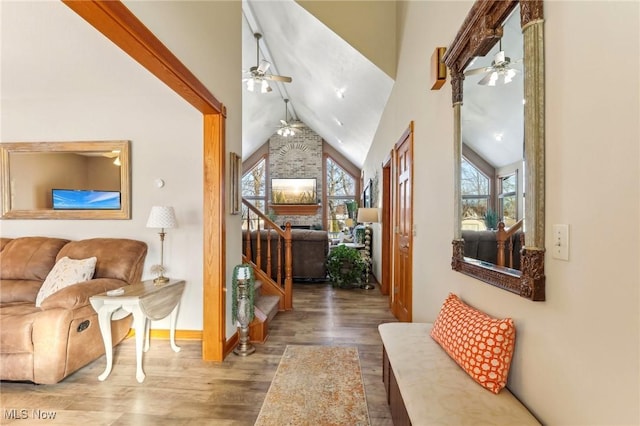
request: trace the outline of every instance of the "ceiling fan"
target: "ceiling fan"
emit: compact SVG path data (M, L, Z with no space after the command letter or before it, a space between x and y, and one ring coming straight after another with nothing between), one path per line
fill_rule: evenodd
M292 81L292 77L269 74L266 73L271 65L267 60L260 60L259 49L259 41L263 36L259 33L255 33L254 36L256 39L256 66L251 67L247 73L250 75L242 81L246 83L248 91L254 91L258 85L261 93L271 92L272 90L268 83L268 80L284 82L288 83Z
M511 58L507 57L502 49L501 42L500 39L499 51L494 56L494 58L490 66L473 69L467 71L463 74L466 76L484 73L488 74L478 81L479 85L495 86L497 84L495 83L506 84L510 83L517 74L522 72L510 65L520 62L522 59L511 62Z
M290 99L284 99L285 105L285 119L280 121L281 125L279 129L277 130L277 134L284 137L294 136L296 132L296 128L304 127L302 123L288 123L288 110L287 105Z

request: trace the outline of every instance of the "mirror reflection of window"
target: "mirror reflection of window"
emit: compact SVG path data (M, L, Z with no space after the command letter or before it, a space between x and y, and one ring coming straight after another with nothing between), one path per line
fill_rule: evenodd
M462 219L462 229L479 231L487 229L485 221L487 213L489 209L490 191L490 178L465 158L462 157L461 170Z
M517 176L515 173L508 176L499 177L500 192L499 199L499 207L500 217L507 228L512 226L518 221L517 194Z

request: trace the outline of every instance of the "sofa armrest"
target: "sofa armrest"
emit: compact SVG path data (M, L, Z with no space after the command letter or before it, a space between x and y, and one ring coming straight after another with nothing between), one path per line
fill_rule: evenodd
M109 290L116 289L128 285L126 282L116 279L110 278L98 278L84 282L75 284L67 287L55 293L43 300L41 307L44 310L59 308L68 309L72 310L90 304L89 297L103 293Z

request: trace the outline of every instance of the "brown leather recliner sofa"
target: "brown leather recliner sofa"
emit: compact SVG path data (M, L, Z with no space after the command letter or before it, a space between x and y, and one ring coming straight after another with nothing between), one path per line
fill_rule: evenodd
M99 327L97 314L90 305L90 296L140 281L147 250L146 243L134 240L111 238L98 238L75 241L44 237L25 237L16 239L0 238L0 380L29 381L41 384L54 384L104 354L104 346ZM36 297L48 274L58 260L65 256L71 259L83 259L95 256L97 260L94 274L91 280L65 287L44 300L39 308L35 306ZM131 315L112 323L112 339L114 346L123 340L131 326Z
M327 231L319 230L291 229L292 242L292 273L294 281L325 281L327 276L326 263L329 247L329 240ZM271 240L271 256L272 276L277 276L277 233L264 230L260 230L261 242L260 247L262 268L266 270L268 255L268 240ZM257 232L252 230L250 242L253 262L257 263ZM243 231L243 240L242 245L243 253L246 253L246 245L247 231ZM282 277L284 277L284 242L281 246L282 252Z

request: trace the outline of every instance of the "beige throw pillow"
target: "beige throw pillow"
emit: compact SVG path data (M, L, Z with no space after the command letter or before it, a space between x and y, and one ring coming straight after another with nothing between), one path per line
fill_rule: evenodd
M84 259L71 259L65 256L57 262L47 276L36 298L35 306L40 307L44 299L62 289L73 284L90 280L93 276L97 260L96 256Z

